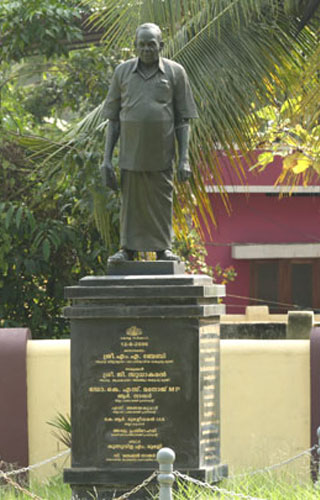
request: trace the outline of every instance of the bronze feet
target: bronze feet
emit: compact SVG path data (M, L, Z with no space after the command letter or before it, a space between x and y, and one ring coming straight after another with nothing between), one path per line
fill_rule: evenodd
M167 249L165 250L156 252L157 256L157 260L178 261L179 262L181 261L180 257L172 252L171 249Z
M121 249L113 255L108 258L108 262L111 263L116 263L120 262L131 261L133 260L135 256L135 252L131 250L127 249Z
M121 249L113 255L108 258L108 263L116 263L135 260L136 252L128 249ZM156 252L157 260L176 261L180 262L180 257L172 252L171 249L167 249Z

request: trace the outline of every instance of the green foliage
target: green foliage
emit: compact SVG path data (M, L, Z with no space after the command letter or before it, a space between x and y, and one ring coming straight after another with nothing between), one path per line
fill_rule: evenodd
M200 236L197 231L193 228L188 234L187 238L181 237L178 241L177 237L174 241L173 246L174 253L175 252L182 257L186 264L186 271L191 273L200 274L206 274L213 277L213 272L211 267L206 264L207 251L203 242L202 241Z
M14 202L0 203L0 268L1 272L0 287L0 327L26 326L30 328L35 338L57 338L67 335L69 329L61 315L61 309L64 305L63 290L65 285L75 283L83 274L103 271L107 254L95 234L94 228L90 230L87 224L73 224L67 223L67 216L60 219L46 218L46 214L30 210L26 205Z
M276 155L283 158L283 171L278 180L293 185L297 183L302 179L305 184L311 183L320 176L320 143L319 108L317 104L320 95L319 62L320 49L319 38L319 23L313 33L308 34L313 41L313 50L305 53L300 66L295 72L295 85L282 91L276 83L270 86L270 93L273 97L272 103L258 110L257 115L259 119L256 128L252 128L252 134L255 139L253 143L255 147L268 150L260 154L256 165L252 167L262 170L272 163Z
M237 479L231 480L227 479L215 485L219 488L224 488L228 492L221 493L213 492L208 489L194 485L185 481L177 481L173 493L174 500L211 500L218 499L229 500L236 497L234 493L247 497L256 498L261 498L271 500L319 500L319 489L309 481L301 481L292 473L288 472L275 474L277 473L262 474L251 476L249 474ZM37 481L33 480L28 488L29 492L36 494L43 498L50 500L60 500L69 498L71 494L70 487L64 483L60 474L55 477L41 483ZM13 489L10 485L1 487L0 499L11 500L29 500L30 497ZM150 500L158 500L159 493L151 493L149 488Z
M249 472L238 478L220 481L216 486L224 490L223 492L215 493L203 487L199 487L186 481L178 481L178 491L174 500L184 500L188 499L193 500L199 499L204 500L212 500L217 498L227 500L231 498L236 498L233 492L239 495L243 495L249 498L275 500L315 500L319 498L319 490L309 481L299 482L296 476L288 470L283 473L283 469L275 473L267 473L250 476Z
M52 67L52 74L60 88L62 88L64 99L64 103L74 111L80 111L80 113L86 113L97 106L102 103L106 96L114 70L121 60L121 54L117 51L107 50L105 46L89 47L85 49L71 52L65 66L60 69L58 65Z
M54 117L65 120L65 127L72 120L80 118L102 103L106 97L112 75L116 66L120 60L118 56L111 51L107 52L105 47L89 47L85 49L70 52L67 59L53 57L49 63L42 62L42 66L39 66L40 72L38 79L20 89L20 100L25 110L32 114L38 123L43 123L46 118ZM28 71L28 64L22 64L19 73Z
M228 283L230 281L234 281L237 275L235 269L231 266L224 269L217 263L214 268L206 263L207 251L204 243L200 235L196 229L189 231L187 238L181 236L180 239L175 238L173 245L173 250L180 255L185 262L186 266L186 271L195 274L205 274L211 276L215 283L224 284Z
M17 326L29 326L35 338L56 338L67 335L68 328L60 312L64 304L63 287L76 282L83 274L104 273L108 252L99 235L94 224L93 203L95 196L99 195L100 203L109 218L110 236L110 247L113 252L118 245L118 212L119 200L115 195L101 191L99 184L99 175L96 165L100 155L87 155L85 150L78 154L72 150L65 160L65 171L55 171L50 163L40 169L27 152L11 138L11 143L7 138L0 143L0 184L1 199L7 200L0 204L0 325L4 327ZM111 234L114 238L111 242Z
M34 88L30 89L31 90L30 94L26 95L23 104L26 111L30 113L34 117L35 121L39 123L43 123L43 118L51 116L51 111L62 105L63 100L62 91L53 79L46 79Z
M320 127L317 122L309 122L303 118L300 110L301 98L299 99L287 99L281 107L272 106L261 111L262 125L262 129L258 135L259 146L269 149L259 155L257 162L252 168L257 168L261 171L274 161L275 156L279 156L283 158L283 171L277 182L282 182L286 181L293 185L297 183L301 176L305 183L311 183L311 181L320 175ZM273 118L268 120L272 112Z
M216 264L213 269L213 278L214 282L222 284L228 284L226 283L235 281L237 274L234 267L233 266L229 266L225 268L222 268L220 264Z
M58 413L52 420L47 422L50 426L54 427L53 436L60 442L68 448L71 448L71 420L69 415L65 415Z
M0 31L1 35L0 56L0 60L5 61L17 61L27 56L34 55L37 53L50 57L55 54L60 55L68 55L68 49L67 42L82 39L82 32L80 24L81 18L85 8L79 8L79 2L74 0L36 0L20 1L2 0L0 7Z
M236 145L244 151L251 146L261 120L259 113L264 107L274 103L274 87L284 94L294 79L304 57L309 56L317 42L311 29L304 29L297 37L292 35L304 9L300 2L289 0L284 4L275 0L241 1L220 0L216 2L187 0L175 3L173 9L171 0L160 2L115 0L92 0L79 3L75 0L3 0L0 5L0 196L1 204L0 225L1 325L31 326L35 337L64 335L66 331L61 315L63 300L62 286L73 283L84 273L102 272L108 255L118 247L119 198L101 188L98 169L102 159L105 127L102 105L115 65L123 58L129 57L137 23L152 19L164 29L165 55L182 63L189 74L200 111L200 119L194 123L191 145L191 154L194 176L189 185L178 186L175 195L175 215L188 236L185 209L195 224L199 223L199 215L208 222L207 213L214 219L204 181L221 184L220 164L213 150L224 147L240 177L242 173L237 161ZM96 26L106 29L106 45L70 52L73 43L82 38L81 21L93 12ZM205 255L191 234L190 243L182 252L190 257L190 249L194 246L195 255L188 268L206 272ZM219 280L230 279L232 272L216 269L214 273Z
M101 188L99 166L102 161L104 141L104 125L100 119L100 125L90 137L78 128L77 143L69 135L63 157L55 150L73 123L78 122L104 100L114 68L120 60L112 53L107 54L105 47L90 47L69 52L73 42L82 39L82 21L91 11L74 0L49 0L11 1L5 0L0 6L0 223L0 327L26 326L31 329L34 338L57 338L68 335L68 327L62 316L62 308L65 304L63 293L64 286L76 283L84 274L104 273L108 254L119 247L119 197ZM101 228L102 239L96 227Z
M282 94L292 87L304 57L313 52L317 44L313 29L305 28L297 35L297 26L305 11L305 2L269 0L216 1L206 0L202 1L186 0L182 2L138 0L132 2L108 0L101 2L94 0L84 0L84 4L95 10L92 16L96 26L104 28L107 47L128 49L132 44L137 24L152 20L162 28L164 41L164 55L184 65L190 79L200 116L192 125L190 154L193 173L193 179L186 185L176 184L175 211L176 222L175 232L187 231L183 213L179 208L179 204L186 208L196 226L204 222L208 228L214 219L214 213L206 188L206 183L221 185L223 181L222 169L228 168L220 161L221 155L215 154L216 150L224 150L229 157L231 166L242 182L245 175L240 160L253 147L260 118L257 111L275 101L272 88L277 87ZM99 122L92 115L101 115L98 107L82 120L82 130L91 135ZM73 139L77 140L76 130ZM226 204L226 197L221 189Z
M15 488L9 485L5 486L1 486L0 497L1 500L30 500L30 493L38 495L38 498L49 500L63 500L71 498L71 490L69 486L63 482L61 474L57 474L56 476L41 482L34 479L30 481L30 485L24 485L28 492L28 494L20 492ZM59 463L58 472L62 468Z

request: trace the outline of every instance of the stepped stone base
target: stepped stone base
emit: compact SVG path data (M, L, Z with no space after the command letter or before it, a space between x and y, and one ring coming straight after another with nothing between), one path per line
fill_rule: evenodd
M123 262L118 269L124 273L103 276L89 276L81 279L79 285L66 288L66 296L73 303L64 310L65 316L71 320L72 467L65 470L64 480L72 486L73 498L84 500L92 498L92 492L96 491L100 500L112 500L115 489L118 496L141 482L157 468L156 454L161 447L171 447L176 453L175 469L207 481L217 481L228 473L226 466L220 464L220 434L219 393L220 357L219 344L219 317L225 306L218 301L225 293L224 285L214 285L210 276L183 274L177 262ZM133 499L149 498L145 492L139 492Z
M115 263L108 263L107 272L108 275L160 275L185 274L185 265L183 262L171 261L160 261L130 261Z

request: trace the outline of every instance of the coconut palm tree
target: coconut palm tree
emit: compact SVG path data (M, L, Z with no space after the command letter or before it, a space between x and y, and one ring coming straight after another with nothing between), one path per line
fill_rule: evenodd
M194 176L189 184L176 186L175 213L181 227L186 229L185 213L191 214L193 221L198 222L199 212L205 221L214 217L205 189L205 183L210 182L220 185L223 196L222 170L217 152L221 150L230 157L230 166L237 171L240 180L244 181L244 173L238 160L240 155L248 155L260 123L259 109L286 96L294 87L297 75L307 59L315 53L319 45L315 26L309 23L316 19L320 0L115 0L83 0L93 11L90 22L93 29L104 29L104 44L121 52L124 56L132 57L132 44L137 24L153 21L160 26L163 32L165 45L164 56L177 61L184 66L189 76L199 111L200 118L193 123L190 150ZM58 149L60 157L69 148L76 148L78 140L87 137L89 145L97 130L102 131L107 123L103 121L102 103L72 129ZM101 231L106 223L100 198L100 205L96 204L96 218ZM56 153L56 145L48 144L49 157ZM198 211L193 208L197 203ZM34 144L34 150L40 147ZM32 140L27 143L32 147Z

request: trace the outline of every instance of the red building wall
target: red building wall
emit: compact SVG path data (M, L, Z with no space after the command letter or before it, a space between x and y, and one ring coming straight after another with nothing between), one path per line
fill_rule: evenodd
M306 193L279 198L278 193L271 194L261 193L228 193L232 208L231 214L227 213L219 194L210 194L211 201L218 226L217 228L212 227L212 237L206 234L205 239L208 254L207 263L213 266L218 263L223 267L233 266L237 273L236 281L228 283L227 288L228 313L243 313L245 305L251 302L247 299L239 299L231 295L250 297L250 260L232 260L231 251L233 243L309 243L320 242L320 196ZM246 184L250 186L273 186L281 170L281 159L277 158L275 163L260 174L256 171L248 173ZM225 184L230 186L239 185L239 181L228 169L228 173L225 177Z

